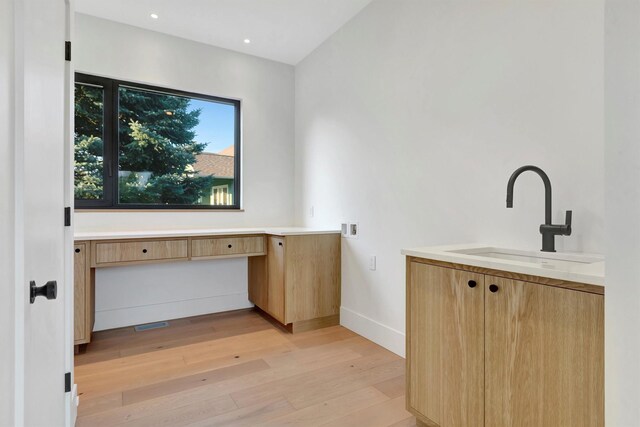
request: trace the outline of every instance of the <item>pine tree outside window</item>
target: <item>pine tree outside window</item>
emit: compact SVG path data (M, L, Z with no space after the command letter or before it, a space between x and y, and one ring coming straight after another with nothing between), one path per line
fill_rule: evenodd
M75 98L75 187L76 208L153 209L239 209L240 191L240 101L130 83L76 73ZM225 191L226 197L219 197L220 191Z

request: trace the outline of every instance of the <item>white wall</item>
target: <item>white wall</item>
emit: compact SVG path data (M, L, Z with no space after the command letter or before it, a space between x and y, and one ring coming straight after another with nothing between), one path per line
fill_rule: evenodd
M544 220L543 182L531 172L520 177L516 185L514 209L505 208L506 186L510 174L518 167L529 163L542 167L550 176L554 190L554 221L563 221L566 208L574 211L573 236L556 239L557 250L602 252L604 243L603 80L603 4L601 0L458 1L376 0L296 67L296 219L305 225L319 225L351 220L360 223L360 239L343 241L343 324L403 355L405 300L403 247L469 242L483 242L514 247L541 249L539 226ZM378 271L368 271L368 255L378 255ZM311 206L315 207L315 217L308 215Z
M15 249L14 230L14 165L14 110L13 77L14 59L13 55L14 31L14 2L3 0L0 4L0 142L0 269L2 298L0 298L0 340L3 344L0 348L0 426L14 425L14 330L15 302L14 288L15 284L14 253Z
M605 301L606 322L605 343L606 374L606 422L607 426L632 427L640 425L640 229L640 2L636 0L606 0L605 41L605 122L606 126L605 143L606 175L605 179L607 236L606 243L607 270L606 275L607 285Z
M294 122L294 70L291 66L89 16L78 14L76 18L76 37L73 55L77 71L179 89L198 93L242 99L243 129L243 212L115 212L99 213L75 212L75 230L143 230L148 229L292 225L293 220ZM215 311L220 307L237 308L248 306L246 280L242 272L242 261L210 261L190 264L171 264L171 277L180 278L180 284L166 279L166 269L160 266L130 267L125 270L102 269L97 272L97 329L119 326L125 318L130 324ZM186 294L192 299L190 303L183 302Z
M200 314L225 311L251 307L247 294L247 262L246 258L216 261L197 261L178 263L157 264L135 267L129 266L96 270L96 317L95 330L100 330L144 323L160 320L181 318Z
M243 131L243 212L201 212L173 213L169 212L135 213L76 213L76 230L139 230L164 228L225 227L279 225L290 225L293 218L293 131L294 71L291 66L183 39L77 13L75 30L74 61L77 71L211 95L242 99Z

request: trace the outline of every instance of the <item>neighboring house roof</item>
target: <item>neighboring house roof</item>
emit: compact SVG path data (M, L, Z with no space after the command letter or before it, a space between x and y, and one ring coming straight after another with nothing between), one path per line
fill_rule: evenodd
M234 149L235 149L234 145L232 145L218 152L218 154L229 156L234 156Z
M196 156L196 162L193 169L200 175L207 176L214 176L218 178L234 178L234 156L224 155L213 153L202 153L197 155Z

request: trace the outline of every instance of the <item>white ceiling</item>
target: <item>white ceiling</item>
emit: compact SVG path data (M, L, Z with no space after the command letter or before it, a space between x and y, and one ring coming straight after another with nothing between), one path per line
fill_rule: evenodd
M95 16L209 44L286 63L295 65L373 0L134 0L75 0L76 12ZM160 19L151 19L151 13L156 13ZM245 44L243 39L251 39L251 44Z

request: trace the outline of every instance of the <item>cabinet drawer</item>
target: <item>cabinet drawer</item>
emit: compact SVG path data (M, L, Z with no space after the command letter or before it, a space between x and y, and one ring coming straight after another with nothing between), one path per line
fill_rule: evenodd
M97 266L105 264L152 261L157 260L188 259L188 239L181 240L162 240L103 243L97 243L95 247L95 261Z
M192 258L218 257L223 256L246 255L265 255L264 244L264 236L249 236L247 237L224 237L197 239L192 239Z

